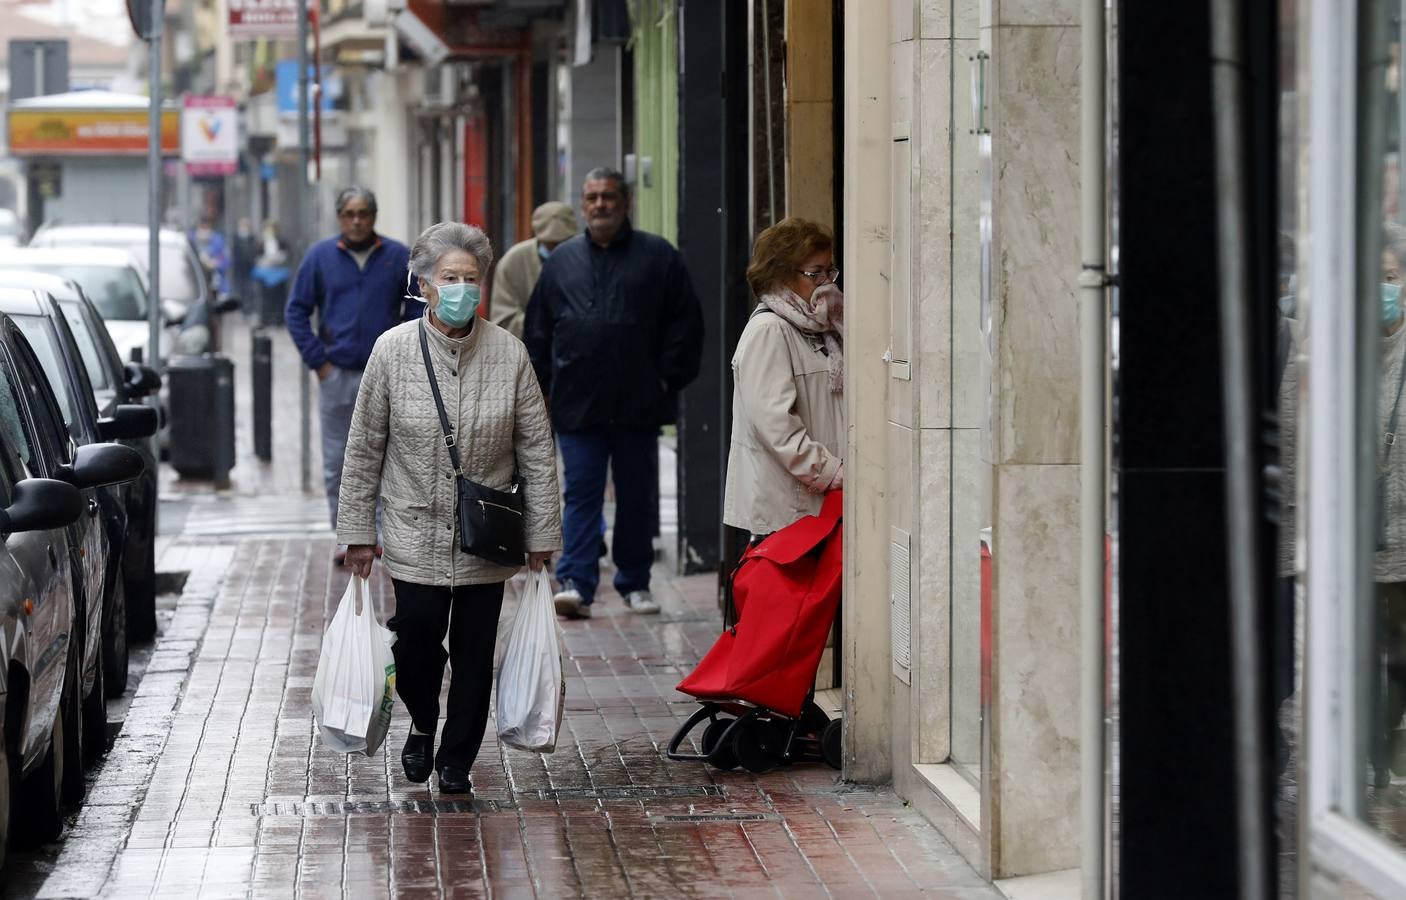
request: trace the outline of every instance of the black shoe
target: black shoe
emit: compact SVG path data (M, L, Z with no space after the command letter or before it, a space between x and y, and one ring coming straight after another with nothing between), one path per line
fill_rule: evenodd
M469 793L473 788L467 772L454 766L444 766L439 768L439 784L440 792L446 794L454 794Z
M405 775L409 781L416 783L427 783L432 771L433 747L433 736L412 734L407 739L402 752L402 763Z

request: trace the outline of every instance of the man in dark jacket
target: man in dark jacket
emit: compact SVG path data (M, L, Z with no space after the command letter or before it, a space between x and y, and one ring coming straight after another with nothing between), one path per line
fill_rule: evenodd
M374 343L383 332L402 322L417 319L424 308L419 302L407 302L408 249L405 245L375 233L376 199L372 191L356 186L344 189L337 198L336 210L341 234L314 244L306 253L294 280L285 309L286 326L306 365L316 373L320 382L318 397L324 478L334 532L346 441L362 375ZM345 552L339 547L338 564Z
M527 307L523 338L549 405L565 473L564 550L556 570L561 588L555 599L558 613L571 618L588 618L599 579L598 551L607 467L611 468L615 488L616 510L612 555L617 568L614 585L629 609L640 614L660 611L649 590L657 500L657 436L661 425L675 422L678 392L697 377L704 327L699 301L679 252L662 237L633 229L628 219L629 192L620 172L598 167L587 174L582 192L587 231L560 244L547 259Z

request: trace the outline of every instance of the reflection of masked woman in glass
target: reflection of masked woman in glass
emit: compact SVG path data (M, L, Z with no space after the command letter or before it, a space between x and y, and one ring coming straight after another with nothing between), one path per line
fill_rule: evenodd
M1380 293L1380 312L1382 319L1382 354L1378 394L1379 472L1376 501L1378 510L1377 547L1373 562L1373 578L1376 583L1380 617L1378 657L1385 663L1385 694L1381 707L1385 718L1372 756L1378 790L1387 787L1398 744L1397 732L1406 709L1406 447L1396 447L1396 436L1406 421L1406 325L1402 310L1401 289L1406 267L1406 227L1388 223L1384 231Z

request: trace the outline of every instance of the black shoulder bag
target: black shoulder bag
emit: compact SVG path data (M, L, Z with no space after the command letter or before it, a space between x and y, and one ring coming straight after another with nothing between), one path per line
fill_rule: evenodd
M456 476L457 497L456 512L460 550L502 566L522 567L525 555L523 481L515 469L512 485L508 491L500 491L475 482L465 476L431 361L425 326L422 320L419 337L423 360L438 413L444 441Z

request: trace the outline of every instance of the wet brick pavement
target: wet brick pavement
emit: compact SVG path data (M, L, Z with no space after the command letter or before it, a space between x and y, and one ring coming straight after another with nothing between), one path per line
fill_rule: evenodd
M185 537L166 547L160 565L191 572L170 627L163 633L118 739L38 896L309 897L411 897L918 896L982 898L998 897L924 821L890 792L842 784L828 767L805 764L758 777L665 760L661 747L693 705L671 689L717 635L712 577L661 578L655 583L665 614L645 619L625 614L613 593L603 594L595 620L566 624L568 701L563 738L551 756L501 750L490 738L473 769L474 798L448 798L404 778L397 759L409 722L399 703L386 749L374 758L341 756L320 746L308 704L323 627L346 583L346 573L330 566L330 537ZM391 613L390 585L378 569L375 584L383 618Z

